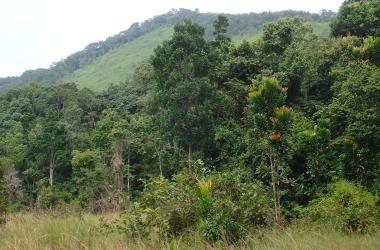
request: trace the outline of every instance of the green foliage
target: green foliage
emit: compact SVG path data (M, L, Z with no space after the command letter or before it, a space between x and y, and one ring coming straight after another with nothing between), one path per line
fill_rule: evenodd
M196 147L202 150L207 144L213 129L212 124L216 121L217 117L218 106L222 100L208 77L213 67L209 44L204 38L204 28L190 21L186 21L176 25L172 39L165 42L155 50L152 60L152 64L154 68L154 86L152 98L150 105L151 111L154 115L154 120L161 133L175 143L179 143L183 148L188 147L188 152L189 162L191 159L192 147Z
M378 0L346 0L340 8L337 16L336 20L332 22L331 27L332 31L332 35L337 36L341 36L354 35L362 37L371 36L380 36L380 4Z
M43 209L48 209L53 207L57 202L57 200L52 189L52 187L48 187L44 186L40 181L39 186L39 190L36 203L37 203L38 208Z
M331 97L331 87L333 80L329 74L333 65L337 63L345 63L353 57L349 47L353 41L346 39L324 39L308 34L293 43L286 49L282 58L279 58L279 66L278 70L275 74L283 85L288 87L287 96L287 103L296 104L305 112L312 113L318 111L316 106L325 104Z
M89 72L88 76L102 88L102 73L108 72L110 82L125 77L130 70L126 67L118 68L113 65L125 63L121 51L132 57L127 63L131 68L136 68L132 80L111 86L98 94L88 89L78 89L74 83L50 86L34 84L0 95L0 179L2 184L1 209L14 208L70 210L71 206L94 212L127 209L118 220L104 223L105 233L120 232L134 238L143 237L163 242L169 238L187 236L194 232L213 242L234 242L245 237L248 231L275 223L282 228L306 211L311 218L318 221L324 218L342 231L371 231L377 211L373 213L376 199L367 192L378 193L380 185L379 156L380 149L379 98L378 37L347 37L321 38L311 32L309 13L301 16L306 19L277 17L292 16L295 12L240 15L237 20L234 15L218 16L182 10L157 17L140 26L136 24L131 27L133 41L125 42L121 33L111 52L91 55L79 68L85 69L97 65L95 73ZM263 38L252 42L232 43L229 35L237 35L236 26L243 31L261 32L261 18L272 20L263 30ZM175 25L173 36L156 48L151 58L138 65L132 63L171 32L171 26L185 16L199 20L205 27L188 20ZM332 18L334 13L324 11L319 15L310 15L322 22ZM338 180L346 180L363 186L359 188L345 182L330 185ZM254 17L259 19L249 26Z
M276 79L264 78L262 82L260 83L256 81L252 85L249 94L249 102L253 112L258 113L262 113L269 116L274 116L275 109L283 104L284 104L286 96L286 91L281 87L279 83Z
M78 192L78 196L79 202L82 207L88 208L93 211L97 211L106 210L106 203L111 203L111 201L107 200L108 190L107 183L108 177L106 168L101 164L98 156L92 151L88 150L81 152L74 150L73 155L71 162L73 169L73 180L77 188Z
M66 126L61 122L57 121L53 114L49 114L47 118L41 122L40 127L36 128L36 130L32 132L29 138L33 149L35 153L33 156L35 161L39 165L44 165L46 169L39 169L46 173L49 177L49 183L52 187L54 183L54 171L60 169L68 168L68 164L70 156L70 152L68 139L68 132Z
M187 169L173 177L173 181L159 178L149 182L140 198L140 203L135 205L133 211L126 211L119 220L103 225L108 230L120 230L130 236L141 234L147 236L156 230L163 238L172 235L177 235L190 230L196 230L206 238L213 241L225 237L231 242L245 236L250 226L260 226L267 225L272 212L266 191L260 183L252 183L250 175L246 172L237 170L229 172L216 173L208 175L201 174L195 170Z
M253 227L261 227L270 224L270 218L272 211L269 198L267 192L259 182L255 183L251 182L251 177L247 172L236 170L212 175L205 178L205 180L198 183L199 192L197 208L201 217L201 219L197 226L199 233L206 238L213 241L224 237L230 241L234 241L244 236L250 228L246 225Z
M292 191L288 194L291 200L297 200L298 204L306 205L310 199L314 198L317 193L326 188L326 185L342 177L343 173L342 167L339 163L335 152L330 148L331 140L331 126L328 120L322 119L318 120L316 124L308 124L304 117L300 114L296 114L295 120L298 120L292 130L296 134L294 146L295 146L295 150L293 160L291 167L292 171L291 176L294 180Z
M353 51L356 56L360 58L365 60L367 59L368 60L379 67L380 65L380 37L373 37L371 36L366 38L363 42L363 46L361 47L354 47Z
M375 230L379 222L379 210L376 205L377 198L375 198L372 194L353 184L346 181L340 181L329 186L328 190L328 194L312 201L309 206L305 209L306 215L312 220L321 222L346 232L357 232L364 233Z
M306 33L311 33L312 29L310 25L306 25L301 18L284 18L286 19L281 19L275 22L265 24L263 30L264 50L269 53L274 53L279 54L283 53L286 48L295 40L299 38Z
M346 178L366 186L373 191L379 190L379 147L380 143L379 118L379 107L377 104L380 97L380 71L377 67L361 61L357 61L341 67L337 67L334 71L337 80L334 86L335 97L330 104L324 111L324 117L329 118L331 122L334 144L340 160L344 166L344 173Z
M8 210L9 203L8 196L8 191L6 186L0 178L0 225L6 222L6 217ZM0 177L2 177L1 174L0 172ZM1 168L0 170L1 172Z
M254 82L249 93L248 106L244 119L247 128L245 137L251 142L245 150L258 153L253 156L257 165L260 165L264 168L269 168L269 171L264 170L258 171L258 166L256 166L256 171L261 178L267 177L267 172L270 172L271 179L270 184L272 185L274 204L275 202L275 223L282 224L280 186L287 178L287 173L286 162L292 155L292 139L290 133L290 126L292 122L292 117L293 109L284 105L286 98L287 89L281 87L278 81L273 78L265 78L260 82Z
M217 20L214 21L214 30L213 34L217 42L222 43L227 42L227 43L231 41L231 39L224 34L226 34L228 29L229 23L228 17L224 15L218 15Z

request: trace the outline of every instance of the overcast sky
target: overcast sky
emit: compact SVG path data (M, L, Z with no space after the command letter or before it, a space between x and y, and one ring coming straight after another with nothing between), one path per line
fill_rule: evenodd
M133 22L141 22L151 17L168 12L173 8L187 8L193 10L197 8L202 12L246 13L253 12L274 11L290 9L318 12L322 9L337 11L343 0L216 0L136 0L132 1L126 0L0 0L0 77L19 74L28 69L33 69L41 67L47 67L52 63L58 61L72 53L82 49L89 43L101 40L128 28Z

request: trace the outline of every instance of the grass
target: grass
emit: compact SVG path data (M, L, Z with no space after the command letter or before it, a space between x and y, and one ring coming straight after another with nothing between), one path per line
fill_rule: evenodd
M0 225L0 249L26 250L45 249L122 249L342 249L349 250L380 249L380 232L369 235L365 235L353 234L349 235L335 232L327 228L319 227L301 226L293 225L284 230L270 229L254 231L245 239L234 245L229 245L224 241L217 242L213 246L198 235L194 234L190 236L177 239L171 242L148 241L144 239L129 240L120 234L105 235L96 230L101 216L110 219L117 217L115 213L100 215L87 214L81 215L65 215L41 213L18 213L10 216L8 222L4 225Z
M102 56L98 57L94 62L76 71L62 80L62 82L76 82L81 89L86 87L96 91L100 91L105 89L112 84L118 84L132 78L135 69L138 66L152 54L154 49L165 40L169 39L173 31L173 27L169 26L163 26L137 39L127 43L118 48L111 51Z
M81 88L88 88L97 91L102 91L112 84L118 84L132 78L134 71L143 61L148 59L152 54L154 49L165 40L169 39L173 31L173 26L163 26L137 39L127 43L122 46L99 57L92 63L79 69L66 77L60 82L75 82ZM231 38L235 43L239 43L244 40L251 41L259 39L262 35L262 31L252 30L253 31L233 37ZM328 36L330 30L328 23L311 23L316 34L324 37Z

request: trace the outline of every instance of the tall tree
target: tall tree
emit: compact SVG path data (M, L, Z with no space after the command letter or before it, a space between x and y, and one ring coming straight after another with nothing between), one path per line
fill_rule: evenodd
M269 166L271 179L270 183L272 187L275 212L275 222L280 225L283 219L281 214L280 189L281 179L283 175L287 157L291 155L291 149L289 145L289 127L291 119L292 108L284 106L286 97L286 89L282 88L276 79L264 78L262 82L254 82L249 93L248 106L246 113L247 138L252 142L252 149L261 154L261 161L267 162Z
M339 155L339 160L343 163L345 178L366 186L371 190L379 190L380 186L380 108L379 104L380 96L380 69L366 62L358 61L338 68L334 71L335 77L338 79L333 86L334 94L334 98L330 105L324 109L323 113L326 118L330 119L331 123L332 134L334 142L333 146Z
M377 0L346 0L340 8L337 16L336 20L331 23L332 35L337 36L342 36L353 35L362 37L371 36L380 36L380 2Z
M189 165L192 159L192 153L194 149L201 150L202 145L208 139L213 121L212 112L213 87L208 78L210 67L208 52L209 48L208 44L204 38L204 29L198 25L188 21L176 25L171 40L164 42L163 45L156 48L152 58L152 62L154 69L154 76L155 86L151 105L155 114L155 118L162 132L173 141L183 146L187 145L188 157Z
M227 36L226 37L227 30L229 26L229 22L228 17L222 14L221 13L213 23L214 29L213 34L216 41L220 43L228 43L232 40Z
M40 128L32 142L34 153L37 159L43 159L42 164L47 164L48 166L49 185L53 187L54 181L54 172L56 168L57 164L57 160L64 166L68 164L69 159L65 159L70 153L68 132L67 131L65 125L60 122L55 120L50 114L42 123Z

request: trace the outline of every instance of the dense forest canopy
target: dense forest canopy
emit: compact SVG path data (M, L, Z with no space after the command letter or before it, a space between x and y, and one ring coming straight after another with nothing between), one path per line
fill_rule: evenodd
M202 13L185 9L174 10L174 9L166 14L156 16L142 23L133 23L130 28L106 39L107 40L92 43L87 46L81 51L77 52L58 62L54 63L47 69L26 70L20 77L14 77L0 78L0 92L7 89L33 82L52 84L61 82L71 78L72 73L90 64L100 57L122 46L138 39L151 32L159 29L160 27L173 26L177 23L186 19L190 19L206 28L205 34L207 39L212 38L212 23L218 14L212 13ZM266 12L258 14L254 13L246 14L227 15L230 21L227 34L232 37L257 36L262 29L262 25L266 22L273 21L283 17L301 16L305 21L321 24L329 22L335 17L335 13L330 11L323 11L319 14L314 14L306 12L288 10L290 11L270 12ZM120 65L112 65L117 68ZM126 79L120 79L121 82ZM103 84L108 85L105 81ZM120 82L112 82L116 84Z
M313 33L305 18L331 18L331 13L312 15L294 12L302 17L286 17L277 19L278 15L289 16L287 12L231 16L227 15L211 15L213 30L190 20L180 21L177 16L206 17L196 12L176 11L135 26L137 31L161 23L176 22L172 37L156 48L151 58L136 69L133 79L111 87L100 93L78 88L75 84L46 85L34 84L11 90L0 96L0 158L1 190L0 209L53 208L66 203L78 203L82 208L95 212L128 209L121 218L105 226L107 230L123 231L127 235L149 236L150 230L156 230L164 238L195 230L210 241L223 238L232 242L243 237L247 229L275 225L282 227L295 219L321 222L346 232L370 232L379 226L380 156L380 39L374 15L378 15L378 1L367 0L344 2L332 26L331 37L321 37ZM231 41L231 33L246 29L248 20L275 20L264 25L262 38L237 44ZM101 48L108 43L120 44L124 37L120 35L93 47ZM235 31L227 28L241 20Z

